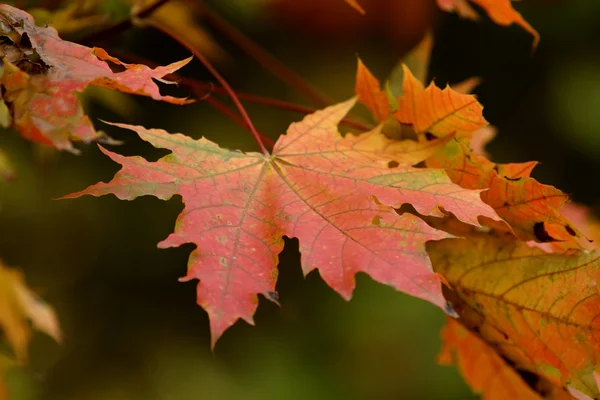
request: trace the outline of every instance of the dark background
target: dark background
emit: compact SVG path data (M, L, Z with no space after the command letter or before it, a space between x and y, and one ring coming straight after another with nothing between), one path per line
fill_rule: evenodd
M51 200L101 180L108 181L119 168L93 146L81 146L82 156L60 153L23 141L14 131L1 131L0 146L7 151L19 174L12 184L0 183L0 256L9 265L22 267L31 286L56 309L67 338L61 347L42 334L35 335L30 350L31 366L8 373L16 399L372 399L463 399L474 398L455 368L435 364L444 317L434 306L396 292L360 274L353 300L347 304L313 273L303 279L295 240L287 241L279 269L280 308L261 298L254 328L241 321L228 331L211 354L206 313L195 304L195 282L179 283L176 278L184 275L191 245L160 251L155 246L171 232L182 204L177 196L166 203L147 196L127 203L112 196L55 201ZM383 81L403 55L421 39L427 27L433 27L435 42L428 76L442 86L479 75L484 83L476 89L487 119L500 130L498 137L487 147L496 162L541 161L533 176L572 195L576 201L599 208L597 182L600 177L600 3L593 0L515 2L515 6L541 34L540 48L531 55L531 36L518 26L501 27L483 16L478 24L438 10L432 0L360 0L368 14L363 17L340 0L315 1L271 0L211 1L213 9L336 102L352 97L357 54ZM100 119L162 128L197 138L204 136L226 147L257 151L250 134L202 101L184 108L93 88L81 96L97 127L126 143L115 151L156 159L166 152L153 149L133 134L101 124ZM205 27L225 56L209 55L235 89L309 105L293 88L286 87L218 32ZM164 64L187 57L190 53L151 28L133 28L116 36L93 43L109 50L126 50ZM302 115L244 102L257 128L275 138ZM196 59L181 71L182 75L215 81ZM116 14L124 12L121 4L111 0L109 8Z

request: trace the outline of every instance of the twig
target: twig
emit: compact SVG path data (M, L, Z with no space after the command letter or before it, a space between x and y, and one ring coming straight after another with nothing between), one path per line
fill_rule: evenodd
M200 9L204 14L205 19L207 23L227 37L241 49L256 60L262 66L283 82L305 96L311 103L320 108L330 105L332 102L302 78L242 33L235 27L222 18L208 7L202 3Z
M214 97L209 96L204 99L207 103L228 117L240 126L246 129L250 130L246 122L235 113L235 111L228 107L226 104ZM264 134L259 131L258 133L263 141L271 148L274 146L275 142L270 138Z
M283 110L295 112L306 115L317 111L316 109L285 101L256 95L239 91L235 93L242 99L258 104L264 105ZM206 83L194 79L183 77L179 77L178 80L185 86L192 88L196 87L205 90L211 90L216 93L221 94L226 93L225 89L219 86ZM353 127L362 131L366 131L372 128L365 124L345 117L340 123Z
M204 55L188 44L185 38L180 37L178 33L174 32L165 26L152 22L151 25L176 41L183 46L189 51L204 65L220 84L231 98L232 100L255 139L261 150L266 156L270 155L269 151L266 148L260 135L254 126L246 111L235 92L227 82L212 65Z
M278 109L290 111L305 115L313 113L318 110L313 108L277 99L244 92L236 91L237 96L241 99L257 104L260 104ZM223 87L191 78L182 76L175 73L171 73L163 78L176 81L192 90L199 99L205 96L207 92L211 92L228 95L228 93ZM115 49L111 49L110 53L121 59L134 63L147 65L155 68L158 64L143 57L120 51ZM367 131L373 127L363 123L346 117L340 123L357 129L361 131Z

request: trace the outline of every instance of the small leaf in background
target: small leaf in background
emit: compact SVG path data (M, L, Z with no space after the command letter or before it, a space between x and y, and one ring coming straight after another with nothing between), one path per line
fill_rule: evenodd
M464 80L455 84L450 85L453 90L459 93L468 94L472 93L475 88L481 84L482 79L478 77L472 77Z
M402 85L404 78L404 65L408 68L418 81L425 82L427 79L427 72L429 68L431 53L434 42L432 31L427 31L423 39L413 48L395 65L390 74L389 81L390 90L397 97L401 96L403 92Z
M87 142L100 138L102 134L96 132L90 120L83 112L76 95L89 84L123 92L142 95L175 104L187 104L188 100L161 95L153 79L166 83L162 77L179 69L189 62L191 58L163 67L152 69L143 65L123 63L99 48L91 48L61 40L54 29L37 27L30 15L25 12L7 5L0 5L1 30L4 37L4 51L9 48L13 58L4 61L0 83L5 91L3 99L10 103L13 122L22 135L28 139L50 145L62 150L76 151L70 140L81 140ZM124 70L114 73L108 63Z
M431 242L427 246L435 271L443 275L452 287L451 300L460 317L460 321L469 329L476 332L502 356L509 360L518 368L539 376L559 387L570 387L596 399L600 396L595 372L600 366L600 327L598 319L600 304L597 281L600 277L600 253L579 251L571 255L549 254L520 242L509 236L503 237L482 234L477 237Z
M32 15L39 25L50 25L62 35L71 35L90 28L101 29L109 24L110 20L109 16L98 12L99 1L84 1L79 0L71 2L64 7L53 11L42 8L35 8L28 11Z
M345 0L345 2L360 13L360 14L365 15L366 13L365 11L358 2L357 0Z
M147 17L140 19L134 19L134 23L140 26L150 25L151 26L163 27L166 32L172 32L180 36L185 38L187 45L214 61L223 61L228 57L225 51L202 26L199 22L202 16L202 10L192 2L181 0L171 0L160 7ZM153 4L157 0L133 0L134 4L131 11L133 15L139 10Z
M497 133L497 128L490 125L488 125L474 132L470 139L469 146L470 149L475 155L484 157L490 160L490 155L485 149L488 143L492 141L496 137Z
M356 102L351 100L314 113L289 127L287 134L279 138L271 156L222 149L206 139L195 140L180 134L169 134L162 130L123 125L117 125L133 130L156 147L170 149L172 153L153 163L138 157L126 157L104 150L105 154L123 166L110 183L99 183L65 198L73 198L88 194L98 196L112 193L121 199L133 199L144 194L166 199L180 193L186 206L178 219L175 232L158 245L164 248L194 242L198 249L191 255L186 280L200 279L197 291L198 303L209 313L213 344L240 317L252 325L258 293L273 301L277 274L277 256L283 247L283 235L299 238L303 274L318 269L325 282L348 300L355 287L355 273L365 272L375 280L417 297L427 300L451 313L442 295L439 277L432 272L424 247L426 241L450 237L447 233L432 228L415 216L407 213L399 215L393 210L408 202L422 215L444 216L449 211L465 223L479 226L478 216L499 219L494 212L479 199L479 191L465 190L451 183L443 170L411 168L446 142L400 142L388 139L377 129L359 136L339 134L336 126Z
M469 4L467 0L437 0L438 7L443 10L449 12L455 11L463 18L474 20L478 20L479 16L477 12Z
M8 156L4 150L0 149L0 180L7 181L11 181L16 177L16 173Z
M8 388L4 378L5 371L14 365L14 360L12 360L8 357L0 353L0 400L10 400L9 395L9 388Z
M517 24L534 36L533 48L536 48L540 39L539 33L523 18L521 14L512 7L511 0L470 0L484 9L490 18L497 24L507 26L513 24ZM445 11L456 11L461 17L471 19L478 20L478 13L472 8L466 0L437 0L438 6Z
M594 243L595 247L600 246L600 220L596 217L591 209L583 205L571 202L568 202L563 206L562 211L563 215L571 221L575 227L579 230L590 240Z
M21 362L27 361L27 346L31 335L29 321L33 324L34 328L47 334L60 343L62 336L56 316L53 310L30 290L25 284L21 273L13 269L9 269L0 263L0 326L17 359Z

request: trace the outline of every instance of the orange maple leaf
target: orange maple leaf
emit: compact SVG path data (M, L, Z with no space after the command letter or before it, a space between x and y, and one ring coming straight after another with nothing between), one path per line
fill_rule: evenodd
M7 268L0 260L0 329L13 349L17 360L24 363L27 358L27 348L31 335L30 320L36 329L47 334L60 342L62 335L56 316L53 310L36 296L25 284L22 274L16 270Z
M271 155L226 150L205 139L195 140L180 134L169 134L161 130L122 125L137 132L141 138L157 147L170 149L173 153L155 162L149 162L139 157L124 157L106 150L102 151L123 166L110 183L100 183L65 197L72 198L87 194L97 196L112 193L122 199L131 199L143 195L153 195L165 200L180 193L186 206L179 218L174 232L158 246L170 247L192 242L199 247L191 256L185 280L198 279L198 303L209 313L213 344L239 317L250 323L257 305L256 295L261 294L274 301L277 255L283 248L283 235L299 238L303 272L307 274L317 268L326 282L346 299L350 298L355 285L354 274L364 271L374 279L411 295L425 299L448 311L438 276L432 272L424 246L426 241L449 237L447 233L433 229L417 217L409 214L398 215L394 209L408 202L422 215L444 216L450 211L464 223L478 225L478 216L498 219L492 209L480 200L478 191L465 190L450 182L443 170L411 168L442 145L444 141L428 143L390 141L378 129L362 135L342 137L337 130L338 123L356 102L351 100L307 116L302 122L291 124L287 134L279 138Z
M430 133L437 137L445 136L450 134L465 135L471 134L480 128L488 125L482 114L483 108L474 95L461 94L449 87L442 90L432 83L426 88L415 78L407 67L403 65L404 73L403 88L404 92L398 100L398 110L393 113L393 117L402 123L412 125L416 133L424 135Z
M355 92L360 102L364 104L371 112L375 117L377 121L384 121L388 118L390 111L390 106L387 94L383 91L381 89L379 80L374 76L362 62L359 58L358 63L355 87Z
M518 237L525 241L552 242L563 242L569 246L589 248L591 244L562 213L561 208L568 201L568 196L553 186L542 184L529 175L537 162L505 164L496 164L481 156L476 155L462 142L453 140L435 154L426 160L426 166L433 168L444 168L453 182L467 189L488 189L481 193L482 200L494 208L500 217L507 222ZM495 228L503 229L498 223L491 223Z
M93 85L129 93L147 96L157 100L183 105L189 100L161 95L153 79L166 83L162 78L186 65L191 58L163 67L152 69L143 65L123 63L100 48L90 48L60 39L55 29L36 26L30 14L3 3L0 7L0 32L12 41L9 54L0 70L0 85L4 90L2 101L10 105L10 112L14 124L24 137L64 150L75 151L70 140L81 140L88 142L99 138L102 134L96 132L89 118L84 114L76 94L89 85ZM124 71L113 72L108 62Z
M360 13L360 14L365 15L366 13L364 9L362 7L358 2L357 0L345 0L345 2Z
M521 242L510 236L479 235L464 239L455 239L429 243L427 247L435 271L442 274L452 286L456 299L451 299L462 321L488 343L493 344L495 350L519 368L540 376L559 388L564 387L578 391L592 398L600 398L595 371L600 367L600 326L599 322L600 298L598 290L600 275L600 252L578 252L573 255L549 254Z
M540 39L539 33L523 18L521 14L512 7L511 0L470 0L484 9L490 18L497 24L507 26L513 24L517 24L533 35L534 39L532 47L536 48ZM456 10L461 17L476 20L479 18L478 14L469 4L466 0L437 0L438 6L445 11L452 11Z

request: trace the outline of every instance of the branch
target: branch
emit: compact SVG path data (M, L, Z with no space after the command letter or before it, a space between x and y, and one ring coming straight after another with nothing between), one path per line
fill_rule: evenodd
M254 126L246 111L235 92L227 82L213 66L206 57L192 46L189 45L186 40L177 33L163 25L151 21L151 25L176 41L194 55L209 71L221 85L231 98L242 117L245 123L254 137L260 149L266 156L270 155L269 151L266 148L260 135Z
M286 101L244 92L236 91L238 98L243 99L256 104L260 104L278 109L294 112L305 115L313 113L318 110L313 108ZM170 73L163 78L170 80L175 81L188 88L196 95L198 99L202 99L208 93L215 93L227 96L228 92L221 86L191 78L182 76L176 73ZM147 65L151 67L155 67L159 64L140 56L127 53L115 49L111 49L110 53L123 60L127 60L128 62ZM373 127L347 117L341 120L341 124L352 127L361 131L368 131Z
M253 41L246 36L209 8L203 4L200 7L208 24L228 38L247 54L254 58L256 61L280 80L306 97L311 103L320 108L330 105L331 101L302 78Z

